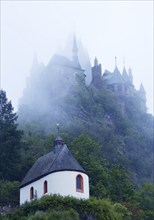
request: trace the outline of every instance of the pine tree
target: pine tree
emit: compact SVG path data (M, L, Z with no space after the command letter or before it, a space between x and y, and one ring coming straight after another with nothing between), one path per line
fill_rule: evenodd
M17 122L16 124L17 117L16 113L13 113L13 108L11 102L12 101L8 101L6 96L6 92L2 90L0 90L0 179L7 180L14 180L18 179L19 175L20 161L20 144L22 132L18 130L17 129Z

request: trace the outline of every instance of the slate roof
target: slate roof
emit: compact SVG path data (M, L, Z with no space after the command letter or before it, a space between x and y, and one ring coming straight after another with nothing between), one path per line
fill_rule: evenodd
M62 144L64 145L57 146L55 147L60 147L58 151L53 150L53 151L39 158L28 172L25 177L21 183L20 188L21 188L43 177L51 173L61 171L78 171L83 173L87 173L86 172L77 161L73 156L69 150L66 144Z
M105 70L103 74L103 78L106 79L110 79L112 75L112 73L106 69Z
M58 55L56 54L52 57L51 62L54 63L61 65L72 66L73 66L73 62L72 62L67 58L64 56Z
M68 67L72 68L79 69L83 71L80 66L76 66L75 62L74 64L74 61L69 60L67 57L61 55L55 54L50 61L49 64L51 63L59 65Z

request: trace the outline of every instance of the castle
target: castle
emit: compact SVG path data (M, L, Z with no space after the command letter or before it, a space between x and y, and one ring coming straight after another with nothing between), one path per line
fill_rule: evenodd
M41 108L45 114L45 109L51 109L50 103L46 101L52 98L52 107L56 108L56 102L59 98L63 98L68 92L70 87L80 81L83 85L86 84L86 79L87 77L85 73L86 67L82 68L79 61L77 44L75 35L73 41L72 55L72 59L69 59L65 56L60 55L56 54L52 57L47 66L40 65L36 59L35 59L32 67L31 78L27 83L28 85L23 94L24 99L20 101L20 105L34 106L38 112L40 104L39 99L36 99L37 96L41 98ZM146 93L142 84L141 83L140 87L138 91L133 84L133 80L132 71L130 67L127 73L125 66L124 65L122 73L120 73L115 60L115 67L113 72L106 70L102 74L102 68L100 63L99 65L97 58L94 59L94 65L88 73L87 75L91 77L91 82L86 85L90 86L95 91L99 90L103 87L105 87L115 94L117 98L122 114L125 114L126 100L128 98L133 98L137 100L139 108L142 113L146 113ZM53 113L59 111L54 109ZM46 100L44 97L47 97Z
M125 98L128 97L136 97L138 100L140 109L142 113L146 113L146 92L141 82L141 84L139 90L136 90L134 85L133 84L133 77L131 68L130 67L127 74L127 72L124 64L122 75L120 72L117 66L116 56L115 59L115 67L113 72L106 70L102 74L102 68L100 63L99 65L97 58L94 59L94 65L91 69L91 72L92 78L89 86L98 90L105 86L117 96L121 111L123 114L125 111ZM74 36L73 46L72 51L73 57L72 55L72 60L70 60L64 56L56 55L51 59L52 66L56 65L56 70L58 70L58 74L57 72L56 75L57 77L59 74L61 79L67 81L67 85L70 84L76 83L77 77L78 76L80 76L80 80L82 80L82 82L86 84L85 80L86 76L84 73L84 71L81 67L78 56L78 50L77 46L76 37ZM55 70L52 72L56 72Z

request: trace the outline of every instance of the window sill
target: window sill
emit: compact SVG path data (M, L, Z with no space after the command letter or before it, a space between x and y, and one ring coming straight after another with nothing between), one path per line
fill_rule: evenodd
M76 193L77 192L83 193L83 190L79 189L76 189Z

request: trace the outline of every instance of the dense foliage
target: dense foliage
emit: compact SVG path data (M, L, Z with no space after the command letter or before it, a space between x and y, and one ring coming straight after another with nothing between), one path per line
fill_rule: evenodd
M40 199L41 200L36 200L30 203L28 203L22 206L18 209L12 214L5 218L3 219L9 219L13 220L24 219L22 220L31 219L57 219L54 217L59 217L59 219L64 220L68 219L72 220L77 219L77 220L82 219L102 220L108 220L106 219L113 220L129 220L131 215L131 213L123 206L119 204L117 204L113 205L109 200L97 200L96 198L92 198L88 200L81 200L70 197L63 197L55 195L53 196L45 196Z
M0 181L0 206L4 206L8 205L7 206L11 205L12 206L16 206L19 202L19 185L20 185L18 181L10 181L2 180L4 181Z

